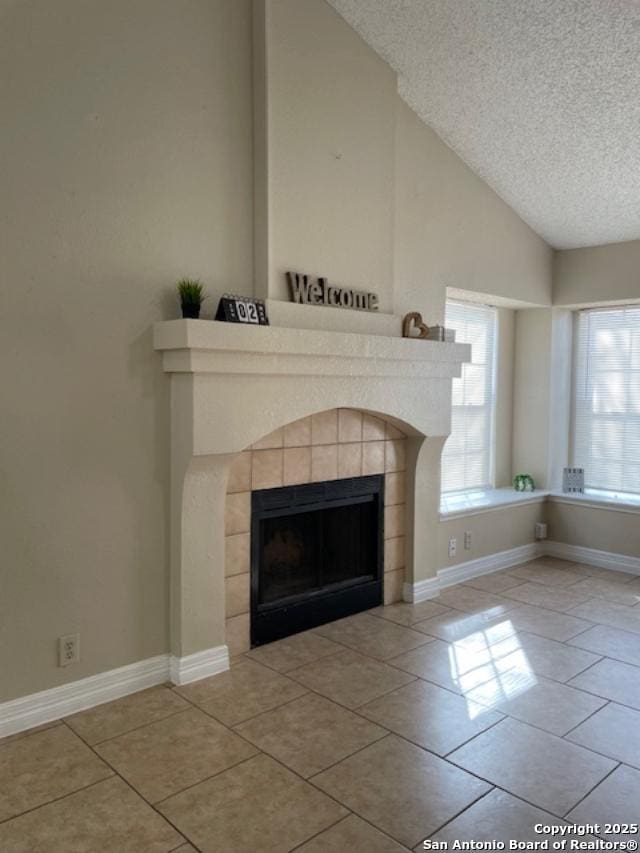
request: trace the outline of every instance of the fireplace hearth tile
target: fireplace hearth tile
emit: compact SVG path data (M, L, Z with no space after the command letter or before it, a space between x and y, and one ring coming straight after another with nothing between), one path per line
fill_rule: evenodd
M312 482L320 482L337 479L338 475L338 448L337 444L315 446L311 448L311 478Z
M244 492L240 493L232 494L226 496L225 517L225 531L226 535L231 535L239 533L246 533L250 531L251 517L251 492Z
M284 449L284 486L309 483L311 480L311 447L293 447Z
M406 452L405 448L406 444L405 440L389 440L385 442L385 472L390 473L404 471L406 466Z
M386 428L385 421L372 415L364 413L363 416L363 441L367 442L376 441L384 441L386 437Z
M282 487L283 483L283 449L272 449L270 450L264 450L254 451L253 455L252 472L252 490L268 489Z
M364 476L384 473L385 467L385 442L381 441L368 441L363 443L362 450L363 455L362 472Z
M312 423L311 442L313 446L317 445L336 444L338 440L338 414L336 409L313 414L312 419Z
M384 561L385 571L394 571L405 567L405 554L406 540L404 535L392 538L386 538L384 544Z
M389 605L401 601L402 597L404 581L404 569L400 569L395 571L385 572L384 577L384 604Z
M260 450L282 448L284 441L284 428L279 428L264 437L252 445L252 450Z
M250 577L249 573L245 573L227 578L225 585L225 611L228 618L240 615L249 612L250 606Z
M384 533L385 539L391 539L403 536L405 532L405 504L399 504L394 506L385 506L385 526Z
M403 439L406 437L404 433L393 425L390 421L386 421L386 439Z
M250 647L250 613L244 613L239 615L225 619L225 633L226 643L231 657L236 656L248 651Z
M388 473L385 479L385 505L389 506L397 504L402 504L406 502L406 478L404 472Z
M338 412L338 443L362 442L362 414L360 411L348 409L340 409Z
M284 448L305 447L310 446L312 442L311 437L312 424L311 417L307 417L289 424L284 427Z
M252 455L250 451L246 451L237 454L230 466L227 488L227 493L245 492L251 489L251 475Z
M343 478L358 477L362 476L362 443L354 443L352 444L338 444L338 477Z
M250 533L241 533L225 537L225 575L228 577L235 575L246 573L250 571Z

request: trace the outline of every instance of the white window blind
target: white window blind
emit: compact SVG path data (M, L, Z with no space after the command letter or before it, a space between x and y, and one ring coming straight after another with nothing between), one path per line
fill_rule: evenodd
M619 493L640 494L640 306L621 308L585 310L579 313L576 319L573 465L585 468L585 486L590 489Z
M495 373L497 326L497 311L493 308L479 304L448 301L446 305L446 327L455 329L457 342L471 344L471 363L463 364L461 377L453 379L452 398L452 430L443 450L441 472L443 493L493 488L493 451L495 392Z

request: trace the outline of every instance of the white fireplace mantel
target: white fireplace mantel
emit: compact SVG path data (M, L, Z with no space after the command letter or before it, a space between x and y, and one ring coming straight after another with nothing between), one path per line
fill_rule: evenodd
M248 325L202 320L183 320L159 322L154 328L154 348L163 352L163 365L166 372L234 374L250 373L261 374L383 377L451 377L459 375L461 363L468 360L470 348L465 344L308 329Z
M283 425L322 411L337 408L359 409L386 417L407 435L407 582L422 579L436 572L435 538L429 534L427 519L437 519L439 503L439 457L450 428L451 382L471 355L469 345L362 334L270 326L248 326L205 320L180 320L159 322L154 328L154 348L162 353L163 367L171 383L171 597L172 653L181 659L224 647L224 526L228 470L235 455Z

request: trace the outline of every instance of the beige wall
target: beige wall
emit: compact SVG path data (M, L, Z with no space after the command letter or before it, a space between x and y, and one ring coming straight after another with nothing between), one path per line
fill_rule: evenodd
M253 279L253 162L251 7L249 0L60 0L52 5L25 0L4 6L0 39L7 70L0 81L5 126L2 171L3 227L0 232L4 279L0 309L0 377L5 397L0 473L3 492L0 643L0 701L168 651L168 385L151 342L151 323L179 314L171 286L180 275L202 276L211 295L204 314L211 317L221 291L251 292ZM378 291L383 311L422 310L429 323L442 319L447 285L549 305L551 250L396 97L394 74L322 0L269 0L268 47L268 185L272 191L262 224L268 234L270 295L283 298L282 271L291 267L324 274L339 283ZM496 513L481 521L470 558L517 544L508 514ZM63 670L56 666L56 637L75 630L81 633L81 663ZM437 481L420 483L422 504L434 508L422 522L433 541L438 536Z
M534 533L535 523L543 520L545 512L545 504L541 503L524 504L440 522L438 533L438 565L442 568L528 544L534 541ZM451 559L448 555L448 545L451 538L457 538L457 555ZM470 551L464 551L464 531L471 531L472 547Z
M179 315L171 285L182 274L202 276L211 291L250 289L252 273L250 3L243 0L109 0L60 0L50 3L24 1L3 6L0 40L4 71L0 78L0 102L3 108L3 154L0 162L3 215L0 232L3 284L0 294L0 381L3 391L0 461L2 508L0 515L0 701L168 651L168 381L152 348L151 325L155 320ZM56 637L79 630L82 662L64 669L56 667Z
M444 314L445 286L543 305L551 304L551 249L479 178L398 98L396 125L396 247L395 252L396 312L402 314L412 310L420 310L430 322L442 322Z
M560 251L555 253L553 280L553 300L556 305L575 306L612 301L640 301L640 240L594 247Z
M285 274L288 269L323 276L338 284L378 293L381 311L393 312L394 119L396 98L396 76L327 3L316 0L266 0L267 157L269 274L268 291L270 298L289 299Z
M638 513L620 511L602 508L586 507L550 501L547 506L547 518L549 526L549 538L554 541L640 558L640 523Z

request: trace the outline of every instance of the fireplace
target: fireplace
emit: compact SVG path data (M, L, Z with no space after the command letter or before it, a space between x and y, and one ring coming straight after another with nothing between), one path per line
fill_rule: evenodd
M383 595L384 549L384 474L279 488L257 490L252 493L251 554L251 646L260 645L381 604Z
M315 329L318 307L287 306L298 310L281 320L299 328L274 325L248 328L241 324L181 319L156 324L153 344L162 354L163 369L170 378L171 453L170 612L172 680L180 684L227 669L229 657L247 652L251 644L251 562L252 492L384 474L384 601L388 604L406 598L437 588L436 569L439 563L436 536L439 462L444 440L450 432L451 382L471 356L469 345L400 338L400 317L363 315L359 333ZM271 302L272 322L287 305ZM277 604L263 602L264 613ZM372 572L372 585L381 580Z

